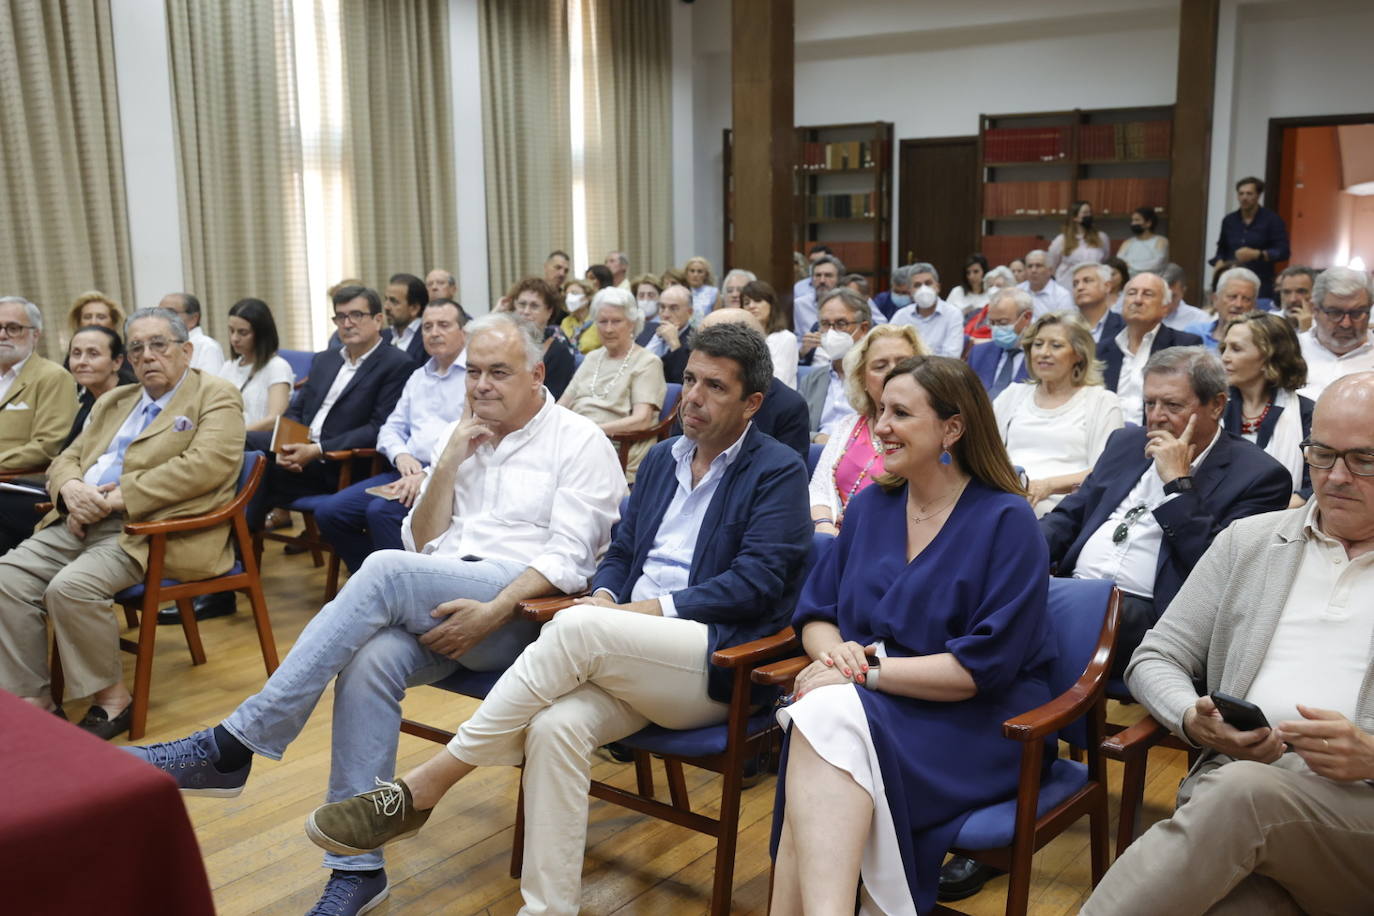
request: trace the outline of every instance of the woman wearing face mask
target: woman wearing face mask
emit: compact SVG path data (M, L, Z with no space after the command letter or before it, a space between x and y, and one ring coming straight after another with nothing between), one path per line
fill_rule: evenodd
M1157 215L1153 207L1142 206L1132 212L1130 224L1131 238L1124 241L1118 251L1118 257L1127 264L1132 275L1143 272L1161 272L1169 262L1169 246L1167 238L1155 234Z
M790 309L778 305L776 293L770 285L762 281L755 280L746 284L741 293L742 307L753 314L763 325L767 333L766 339L772 360L775 377L794 389L797 383L798 349L797 339L792 327L792 318Z
M967 258L965 264L965 283L954 288L945 300L960 309L966 318L987 305L989 298L989 293L985 288L986 275L989 270L988 261L981 253L974 253Z
M1101 364L1095 357L1095 346L1090 329L1075 313L1047 313L1031 324L1021 339L1028 372L1028 382L1010 385L992 402L999 432L1013 464L1021 467L1029 479L1029 499L1038 517L1045 515L1085 479L1101 453L1111 432L1124 426L1118 397L1102 385Z
M645 320L644 329L636 340L639 345L644 346L651 340L658 325L659 298L664 288L659 278L647 273L636 278L631 282L630 289L635 296L641 312Z
M965 334L976 344L988 343L991 338L991 331L987 323L988 308L985 300L984 305L971 316L965 326ZM990 299L993 293L1002 288L1009 288L1017 284L1014 274L1008 266L999 266L987 272L983 280L983 285L986 292L986 299Z
M592 295L591 284L584 280L570 279L564 283L562 291L567 316L562 321L561 328L567 338L584 354L589 353L601 346L601 340L591 313L590 307Z
M1087 200L1074 201L1068 212L1068 216L1061 232L1052 242L1048 250L1049 266L1055 270L1055 281L1066 289L1072 289L1072 272L1080 263L1100 263L1110 255L1110 241L1106 233L1094 227L1093 207Z

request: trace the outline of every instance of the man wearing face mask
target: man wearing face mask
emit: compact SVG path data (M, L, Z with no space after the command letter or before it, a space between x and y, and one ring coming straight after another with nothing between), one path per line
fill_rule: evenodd
M802 364L810 364L820 335L812 330L818 318L818 309L828 293L838 286L840 277L845 273L843 264L832 255L826 254L812 259L812 291L796 298L793 305L794 329L802 335L800 350Z
M961 310L939 299L940 286L938 273L933 265L923 262L910 265L913 303L896 311L890 322L895 325L906 324L913 325L932 354L958 359L962 356L964 341L963 329L964 319Z
M1014 288L996 290L989 303L987 318L993 346L975 346L969 356L968 362L988 391L989 399L993 400L1011 383L1024 381L1028 376L1021 341L1022 334L1032 321L1033 303L1027 292Z
M893 270L890 279L890 290L879 293L872 301L875 310L874 319L880 314L889 322L897 311L912 304L912 279L915 273L913 265L904 265Z
M854 412L846 394L842 361L855 342L863 338L872 326L871 313L866 299L846 287L829 291L820 308L819 323L821 331L816 349L816 368L799 381L797 391L807 401L812 441L824 442L835 425ZM828 372L819 367L825 363L829 363Z

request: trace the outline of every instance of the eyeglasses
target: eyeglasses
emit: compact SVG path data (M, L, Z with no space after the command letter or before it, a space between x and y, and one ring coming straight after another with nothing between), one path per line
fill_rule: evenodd
M825 321L823 320L819 322L819 330L824 331L832 329L843 332L850 332L857 324L846 319L843 319L835 321Z
M1357 449L1337 450L1308 440L1302 443L1303 455L1306 462L1312 468L1325 470L1333 468L1337 459L1343 458L1347 468L1352 475L1363 477L1374 477L1374 449Z
M3 331L6 336L11 337L17 337L35 326L23 325L15 323L0 324L0 331Z
M1114 545L1120 545L1127 537L1130 527L1149 509L1145 504L1141 504L1128 511L1123 520L1113 532L1112 541Z
M336 325L341 326L349 322L356 323L360 323L364 318L372 317L372 313L359 310L356 310L347 312L337 313L331 318Z
M163 338L153 338L146 342L132 342L127 345L126 350L129 356L135 360L142 356L146 349L156 355L163 355L167 353L173 342Z
M1319 306L1313 309L1320 313L1336 324L1340 324L1348 317L1353 324L1370 319L1371 307L1367 307L1346 310L1344 309Z

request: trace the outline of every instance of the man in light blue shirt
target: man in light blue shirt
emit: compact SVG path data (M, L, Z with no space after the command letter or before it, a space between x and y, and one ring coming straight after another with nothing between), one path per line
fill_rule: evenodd
M890 322L895 325L907 324L914 326L931 354L958 359L962 356L964 343L964 318L961 310L939 298L940 284L936 268L927 262L910 265L913 303L895 311Z

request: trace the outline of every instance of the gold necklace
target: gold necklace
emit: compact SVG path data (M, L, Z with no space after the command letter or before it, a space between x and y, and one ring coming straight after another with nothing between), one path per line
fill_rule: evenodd
M968 481L966 479L955 491L939 503L940 508L925 515L917 516L913 515L908 517L915 523L921 523L934 517L940 513L950 503L960 495L966 486Z

